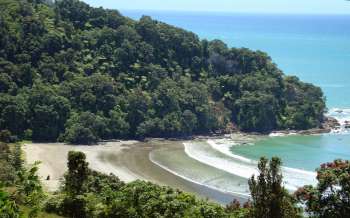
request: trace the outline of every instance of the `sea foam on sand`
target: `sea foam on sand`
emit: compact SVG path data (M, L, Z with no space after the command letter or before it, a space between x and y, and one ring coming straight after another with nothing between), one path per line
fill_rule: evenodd
M227 172L240 177L248 179L255 175L259 174L257 167L257 161L251 160L247 158L234 154L230 151L230 147L226 144L219 144L214 141L216 140L208 140L207 142L199 143L184 143L185 149L185 153L190 157L198 161L208 165ZM282 167L282 171L284 178L283 182L286 188L291 191L295 191L299 187L306 185L315 185L317 181L316 180L316 173L308 171L292 168ZM235 146L233 143L231 146Z

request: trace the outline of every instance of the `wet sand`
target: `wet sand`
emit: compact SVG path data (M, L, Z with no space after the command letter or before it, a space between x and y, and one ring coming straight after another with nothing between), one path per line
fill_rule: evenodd
M235 198L242 202L246 202L246 198L226 192L224 192L186 180L167 171L152 162L149 157L150 152L161 147L172 150L184 149L181 141L162 141L152 141L144 143L139 143L127 146L128 149L123 150L121 154L116 154L103 152L98 156L102 160L106 160L116 166L124 166L130 171L146 180L162 185L166 185L175 188L188 192L193 193L203 198L215 201L224 204L231 202Z
M223 204L227 204L235 198L243 202L246 201L246 198L217 190L206 186L191 182L173 174L153 163L149 158L150 152L156 149L163 148L176 150L184 148L181 141L152 140L148 142L125 141L119 142L109 142L105 144L97 146L74 146L55 143L53 144L29 144L22 147L26 154L27 163L32 163L38 160L42 162L39 173L45 186L51 191L56 190L59 186L60 182L66 169L66 160L68 151L72 150L81 151L87 155L87 159L89 166L93 169L107 174L112 173L119 177L122 181L129 182L139 179L153 182L160 185L164 185L179 189L187 192L195 194L200 197L218 202ZM49 181L45 180L48 174L51 177Z

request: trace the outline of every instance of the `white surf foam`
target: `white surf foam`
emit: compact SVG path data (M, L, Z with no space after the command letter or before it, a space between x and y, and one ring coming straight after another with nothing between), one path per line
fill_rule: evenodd
M216 155L212 152L208 151L208 149L204 149L205 144L199 145L201 144L191 143L184 143L185 148L185 152L189 157L205 164L216 168L244 178L250 178L253 174L257 174L259 172L255 168L251 166L246 164L242 164L242 162L240 161L233 161L229 158L223 158Z
M185 153L190 157L198 161L208 165L227 172L240 177L248 179L253 175L258 175L257 162L238 155L232 154L227 148L227 146L220 144L216 144L214 140L209 140L208 143L211 146L205 146L205 144L188 143L184 143L185 149ZM287 189L291 191L295 191L299 187L310 184L311 185L316 185L316 173L303 170L285 167L282 167L282 172L284 176L284 184ZM225 155L224 157L217 154L215 151L221 153ZM212 151L208 148L214 149ZM224 148L219 148L222 146Z
M346 109L338 108L333 108L328 111L327 116L333 117L334 118L339 122L340 126L340 128L332 130L332 133L335 134L350 134L350 128L346 128L347 124L348 125L350 125L350 109L344 108ZM347 123L348 121L348 124Z
M244 162L256 165L258 164L258 162L244 157L239 155L234 154L231 150L231 147L236 145L240 145L238 143L222 144L218 144L216 141L212 140L208 140L207 143L211 145L211 147L231 157L244 161ZM308 176L315 176L316 174L316 173L309 171L293 168L286 167L282 167L282 169L287 171L301 174ZM287 134L287 135L291 135L290 134ZM292 135L294 135L295 134L291 134Z
M154 156L153 158L153 154L152 151L149 155L149 157L150 161L156 165L172 174L195 184L209 188L213 190L215 190L219 191L223 193L229 193L227 194L237 195L243 197L248 198L251 196L247 193L241 192L235 192L226 190L228 189L223 188L219 188L212 185L208 185L203 182L198 181L182 174L167 167L155 160Z
M292 135L296 135L298 133L292 132L288 133L278 132L273 132L268 135L271 137L280 137Z
M277 132L273 132L268 135L271 137L278 137L285 136L288 134Z
M207 143L214 149L226 155L242 161L249 163L255 163L254 161L244 157L237 155L233 154L230 149L231 149L232 146L238 145L238 143L233 142L229 144L225 144L223 143L219 144L215 142L212 140L207 140Z

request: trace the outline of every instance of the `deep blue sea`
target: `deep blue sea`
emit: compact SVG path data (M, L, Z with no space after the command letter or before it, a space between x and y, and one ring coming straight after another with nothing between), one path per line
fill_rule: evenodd
M350 15L289 15L267 14L239 14L204 12L141 11L122 11L123 14L137 20L143 15L149 15L158 20L192 31L197 34L203 39L220 39L227 43L230 47L244 47L256 50L261 50L266 52L271 56L273 60L285 74L297 76L303 80L321 86L327 98L327 104L329 108L350 108Z

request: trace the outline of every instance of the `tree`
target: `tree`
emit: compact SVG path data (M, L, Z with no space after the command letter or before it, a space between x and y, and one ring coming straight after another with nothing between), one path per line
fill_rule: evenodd
M2 121L1 125L7 127L9 131L15 135L18 135L23 134L24 128L26 125L26 112L23 106L15 105L9 105L3 109L1 117L3 118Z
M120 138L127 137L129 133L129 128L130 128L129 124L126 120L127 113L122 112L120 108L121 107L116 107L115 109L110 111L109 114L110 118L109 120L110 124L109 125L111 133L111 136L114 138Z
M7 143L11 142L12 135L10 131L8 130L1 130L0 133L0 142L4 142Z
M336 160L334 162L323 164L321 166L317 171L317 177L318 183L316 187L310 186L310 185L299 189L295 194L300 202L306 205L306 210L310 215L311 217L330 218L339 218L348 217L350 213L350 161Z
M12 154L8 144L1 142L0 143L0 180L3 185L8 185L13 184L16 178L16 170L13 164Z
M251 193L252 201L252 208L251 213L252 217L259 218L292 218L301 217L300 213L300 209L295 205L296 201L288 193L282 185L282 175L280 169L281 165L281 161L279 158L273 157L270 162L265 158L261 158L258 165L259 173L260 173L256 179L254 175L249 181L249 188Z
M38 0L33 1L5 0L0 3L0 36L0 130L10 130L15 138L22 139L26 138L36 141L48 141L65 140L77 144L82 142L91 144L101 139L132 137L175 137L197 133L206 134L225 131L229 122L246 132L268 132L278 129L306 129L320 127L324 120L325 100L321 88L302 82L297 78L284 76L266 53L245 48L230 48L221 40L201 41L196 34L144 16L138 21L122 16L118 11L91 7L80 0L62 0L53 2ZM81 121L74 126L70 120L74 117L86 117L86 113L91 113L98 126Z
M33 140L42 141L55 141L58 137L64 130L64 126L69 115L71 107L70 108L70 103L67 99L62 96L59 96L54 88L50 86L47 86L41 83L37 83L31 91L30 96L28 100L29 107L31 111L31 129L33 130L32 135Z
M243 130L248 131L265 132L269 132L277 127L277 118L276 118L278 114L277 110L275 100L271 95L258 94L254 93L246 93L240 99L236 101L237 109L238 107L237 122L238 126Z
M13 151L12 160L12 164L14 168L17 172L22 170L23 169L23 165L22 152L21 146L20 144L16 144Z
M86 200L84 195L87 189L87 182L90 171L88 168L88 164L86 161L86 157L84 153L80 152L70 151L68 154L68 161L67 165L68 167L68 171L64 177L65 178L64 183L64 187L65 195L63 201L63 209L64 213L71 217L86 217Z
M183 132L187 134L192 134L193 132L193 130L197 129L197 119L196 115L189 110L185 110L182 115L182 124Z
M323 115L325 112L325 103L323 93L321 89L310 84L301 82L297 77L284 77L284 97L286 105L283 115L282 126L283 128L298 129L308 129L314 127L319 127L323 121L324 117Z
M105 138L109 133L111 131L107 127L108 121L103 117L94 114L89 112L84 112L79 114L77 113L73 113L70 118L66 124L66 130L64 134L64 140L70 143L75 144L93 144L98 142L101 138Z
M68 154L68 161L67 165L68 167L68 171L66 175L65 176L65 189L68 194L72 196L75 196L83 194L86 188L86 181L88 177L89 173L88 164L86 161L86 156L84 153L80 152L70 151Z
M79 124L74 124L70 129L66 130L66 135L65 140L70 143L75 144L82 144L87 145L94 144L98 142L98 137L92 133L91 129L84 127Z
M37 162L28 169L24 168L19 171L17 176L18 178L16 182L16 199L22 204L30 208L29 217L32 218L37 217L38 213L42 210L43 206L43 202L45 201L46 195L43 190L39 177L37 173L39 168L38 169L39 162Z

